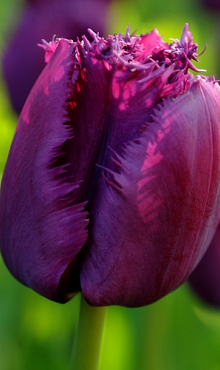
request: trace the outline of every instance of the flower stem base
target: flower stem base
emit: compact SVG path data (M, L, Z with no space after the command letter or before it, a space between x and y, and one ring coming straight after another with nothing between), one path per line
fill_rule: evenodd
M99 365L99 359L103 330L105 318L107 307L95 307L88 305L81 295L81 302L79 318L77 333L76 338L73 355L72 364L71 370L97 370Z

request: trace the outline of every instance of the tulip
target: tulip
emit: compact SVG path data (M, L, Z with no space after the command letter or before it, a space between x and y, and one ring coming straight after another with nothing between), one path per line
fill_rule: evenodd
M10 97L13 109L19 114L32 87L45 65L42 52L36 45L42 38L51 39L54 34L67 38L71 38L75 39L83 34L87 31L88 26L92 27L96 31L104 32L106 21L107 5L109 0L51 0L28 0L25 4L23 14L15 33L13 34L3 55L2 64L3 74Z
M174 39L171 44L164 42L156 30L141 36L130 35L128 27L125 35L109 36L107 40L90 31L93 42L84 37L76 42L65 39L55 39L43 45L48 63L35 84L23 108L3 176L0 203L0 242L2 255L8 268L17 279L47 298L59 302L65 302L80 290L89 304L100 306L113 304L134 307L150 304L172 291L186 280L207 251L220 219L219 193L220 175L220 89L214 78L192 75L188 69L199 72L191 61L198 59L197 47L186 25L180 40Z

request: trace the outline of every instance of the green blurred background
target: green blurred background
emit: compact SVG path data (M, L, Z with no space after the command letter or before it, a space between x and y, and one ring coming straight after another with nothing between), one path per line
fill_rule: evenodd
M151 306L135 309L130 309L119 307L109 307L106 321L101 355L100 370L220 370L220 312L214 310L198 301L186 284L176 291ZM69 369L70 358L75 336L79 310L79 295L65 305L61 305L48 301L17 282L9 273L0 259L0 370L60 370ZM189 23L189 28L202 51L206 42L208 46L206 51L200 58L200 63L198 67L207 69L209 75L214 74L218 78L217 24L219 15L205 12L197 1L189 0L182 1L174 0L139 0L133 1L119 0L111 4L107 28L109 33L124 32L130 22L132 30L138 29L140 33L145 33L156 27L167 42L170 37L179 38L185 22ZM12 111L2 79L0 83L0 175L1 177L15 128L17 117ZM8 32L12 30L21 11L21 1L11 0L1 0L0 7L0 53L5 47Z

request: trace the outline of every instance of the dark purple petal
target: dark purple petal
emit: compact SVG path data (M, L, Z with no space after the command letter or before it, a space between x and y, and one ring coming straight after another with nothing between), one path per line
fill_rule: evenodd
M64 302L74 292L80 289L79 277L76 256L86 242L87 236L87 213L83 212L87 199L86 195L90 190L89 184L95 167L95 161L106 122L106 113L108 109L108 99L102 99L108 95L109 83L111 76L109 71L104 62L97 62L97 58L92 54L88 54L81 46L63 39L58 41L56 46L52 46L51 56L47 65L38 79L22 111L2 181L0 221L1 233L0 245L3 257L8 267L17 279L50 299Z
M59 286L61 277L71 262L72 276L73 276L70 291L79 289L78 273L76 267L76 256L84 244L87 238L87 232L85 228L88 222L86 218L87 214L84 210L85 203L80 203L77 199L80 187L80 179L77 172L74 179L66 179L64 168L58 163L62 158L59 148L72 136L68 123L69 119L67 112L68 102L73 93L71 80L73 73L78 74L77 68L74 71L74 44L67 41L62 40L38 80L25 105L20 118L3 177L1 193L1 210L0 217L1 237L0 241L2 254L6 263L17 279L51 299L59 301L65 300L63 288Z
M217 230L206 253L203 258L199 264L190 276L188 280L195 293L205 302L215 307L220 308L220 226L218 226Z
M154 302L180 285L190 274L207 249L217 226L219 218L219 193L220 159L219 155L220 137L220 109L219 104L220 90L217 84L199 78L186 94L174 100L168 100L155 111L153 121L145 129L140 137L126 146L122 156L112 154L114 162L120 173L112 173L113 180L106 183L104 179L100 182L91 213L89 241L81 263L81 282L83 294L91 305L108 305L115 304L129 306L140 306Z

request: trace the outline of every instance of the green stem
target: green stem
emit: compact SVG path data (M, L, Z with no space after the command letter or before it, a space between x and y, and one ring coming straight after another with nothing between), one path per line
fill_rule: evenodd
M73 358L71 370L97 370L99 365L99 358L103 329L105 316L107 308L105 307L93 307L88 305L82 295L80 310L78 327L75 345L73 354Z

